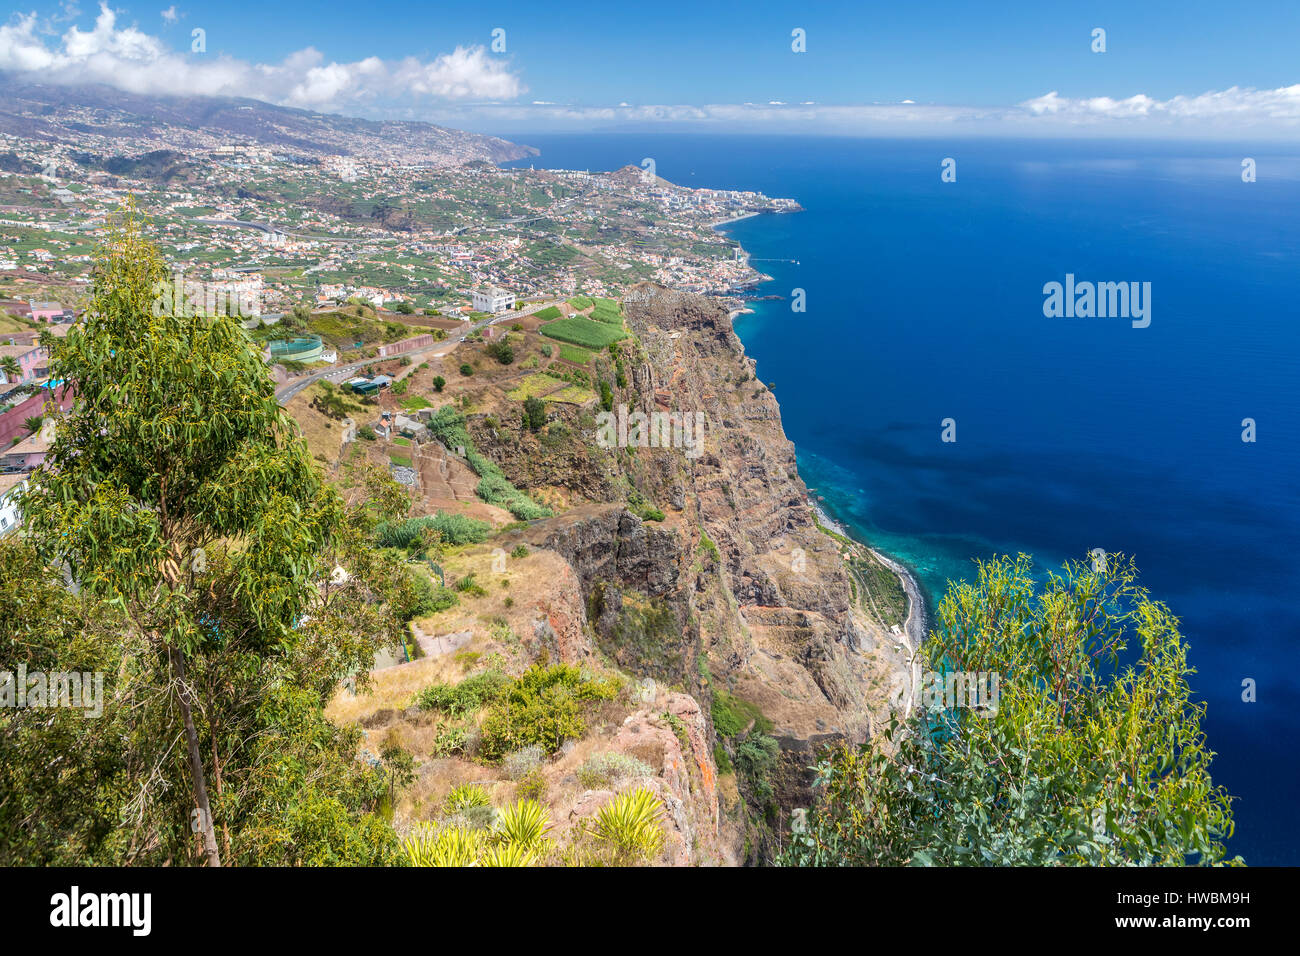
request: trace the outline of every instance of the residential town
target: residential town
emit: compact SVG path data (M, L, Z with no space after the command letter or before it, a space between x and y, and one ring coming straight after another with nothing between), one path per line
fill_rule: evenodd
M228 144L182 153L166 150L94 164L79 147L103 149L107 141L53 142L0 134L0 523L0 534L19 520L9 503L49 446L40 429L48 411L70 405L73 387L49 379L49 338L66 335L86 305L95 248L129 196L148 219L174 278L161 291L155 309L239 315L280 384L322 368L424 348L477 322L475 335L489 341L497 332L485 318L563 303L572 296L618 296L642 280L711 295L736 295L766 279L714 225L761 212L797 212L798 203L753 192L680 188L634 165L608 172L502 167L480 160L460 165L414 164L408 154L370 158L304 155L256 144ZM358 393L387 384L362 377L353 384Z

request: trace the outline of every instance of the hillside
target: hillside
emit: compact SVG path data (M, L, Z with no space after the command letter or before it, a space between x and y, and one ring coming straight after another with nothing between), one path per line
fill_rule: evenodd
M456 603L418 618L414 632L425 656L375 672L370 693L341 695L330 708L333 719L365 727L370 748L398 744L416 757L416 780L395 806L398 831L437 818L451 787L471 780L487 787L497 805L522 792L539 792L561 833L638 779L669 808L665 863L736 864L768 860L794 809L809 805L812 755L823 743L863 740L893 712L906 709L907 646L888 626L900 618L900 592L888 572L818 528L772 393L757 381L724 309L710 300L645 284L624 301L628 338L609 351L562 357L530 319L508 334L515 361L505 365L471 342L415 370L399 395L382 394L380 406L456 410L476 453L490 459L511 483L555 515L522 522L479 512L494 528L485 541L447 548L440 561ZM553 754L532 754L525 770L510 761L483 760L480 735L492 711L450 712L412 704L433 683L451 689L516 677L540 661L571 663L621 681L626 690L589 712L583 731ZM376 462L389 455L437 458L440 467L419 471L413 513L464 512L474 475L436 440L405 446L359 440L323 462L340 475L359 453ZM595 439L601 381L611 384L612 407L702 413L706 423L701 447L608 448ZM524 398L543 395L546 423L535 433L520 424ZM628 779L601 782L594 767L633 767ZM448 381L440 393L428 384L439 373ZM462 475L459 494L448 490L447 479Z
M121 144L129 141L131 155L154 151L209 150L234 144L254 144L301 156L360 156L372 160L444 166L476 161L504 162L538 154L536 149L496 138L414 121L376 121L277 106L251 99L224 97L165 97L136 94L100 85L68 86L32 84L0 72L0 133L75 145L107 157L122 153Z

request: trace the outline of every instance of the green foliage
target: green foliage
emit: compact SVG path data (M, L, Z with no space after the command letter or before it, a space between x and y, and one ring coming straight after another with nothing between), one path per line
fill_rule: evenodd
M514 360L514 351L510 344L503 339L489 343L484 350L488 355L496 359L500 364L507 365L511 364Z
M600 402L602 409L607 412L611 411L613 407L613 392L611 387L607 381L602 378L599 382Z
M701 529L701 537L700 548L710 555L715 562L720 562L720 554L717 545L711 539L703 529Z
M664 812L662 802L650 791L642 786L618 795L599 810L592 825L592 834L611 849L617 862L622 865L651 862L662 850L666 839L662 823Z
M553 354L553 348L550 344L542 343L539 347L541 354L549 359Z
M619 341L627 337L627 333L621 328L604 322L600 322L581 316L565 318L546 324L540 328L541 334L557 340L592 349L601 349L613 342Z
M719 774L728 774L734 772L734 767L727 752L721 741L717 741L714 746L714 760Z
M559 319L563 314L556 306L549 306L534 313L535 317L544 322Z
M1221 863L1233 824L1229 795L1209 778L1210 753L1199 725L1206 706L1191 699L1186 648L1173 615L1139 586L1133 562L1111 555L1105 574L1077 561L1037 582L1028 556L981 561L977 583L952 585L938 608L935 625L923 651L932 669L1001 675L995 708L916 709L906 723L892 723L870 747L842 748L817 768L823 798L785 854L787 863L814 865L1172 865Z
M521 799L502 810L497 822L495 838L498 842L533 851L541 850L546 840L546 835L551 826L545 809L535 800Z
M618 689L615 681L586 674L575 665L561 664L550 666L535 664L511 684L509 690L490 708L481 725L480 755L490 761L500 759L509 753L534 744L543 748L544 752L553 753L568 739L579 739L585 731L586 704L612 698Z
M474 368L468 363L464 363L459 367L460 375L467 377L474 375Z
M525 557L529 554L529 550L525 544L519 544L510 552L510 556L515 559L521 559Z
M528 397L524 403L524 418L530 430L537 433L546 422L547 414L545 403L535 397Z
M545 798L548 789L546 779L540 769L535 768L522 775L516 786L516 798L523 799L540 801Z
M770 771L775 768L780 751L777 741L767 734L755 733L748 736L734 747L734 761L738 774L744 782L751 804L767 810L773 795L770 779Z
M409 550L427 540L428 531L436 533L440 541L453 545L479 543L487 539L492 530L491 525L486 522L463 515L439 511L436 515L380 524L375 531L375 537L380 546ZM418 550L421 554L425 549L421 546Z
M592 351L572 345L561 343L560 348L559 359L579 365L585 365L589 363L594 354ZM546 345L545 348L549 349L552 346Z
M413 702L415 706L425 710L435 710L452 717L465 717L476 713L484 707L497 701L505 694L511 685L510 679L498 670L488 670L468 677L454 685L440 683L432 685L417 694Z
M104 713L98 720L26 710L5 716L0 748L0 863L152 866L226 862L247 865L374 865L394 860L396 837L377 811L388 790L388 771L355 761L361 734L325 721L323 705L343 677L367 674L379 644L396 643L400 628L392 609L405 601L406 578L389 558L365 547L368 512L349 511L321 478L294 426L274 399L274 384L238 322L228 317L154 316L154 288L167 277L164 266L130 207L100 253L86 320L52 345L51 375L77 383L78 395L22 502L26 539L0 539L0 660L43 670L92 669L106 674ZM198 856L190 810L210 808ZM347 584L331 585L326 572L343 564L350 574ZM62 585L65 572L77 584L75 595Z
M456 814L468 809L491 806L491 802L487 790L480 785L471 783L456 785L448 794L442 805L442 814L449 816Z
M411 572L413 598L407 611L403 616L405 620L430 616L454 606L460 602L454 591L444 586L436 584L423 574Z
M712 698L711 713L715 732L719 737L730 738L750 729L759 734L770 733L773 728L772 722L765 717L756 705L732 695L722 687L715 687Z
M439 374L432 379L432 384L436 392L441 392L445 389L446 382L445 378Z
M465 827L453 826L439 829L426 824L420 827L404 840L401 846L411 866L422 867L465 867L474 865L487 847L486 838L482 831Z
M468 593L479 598L485 596L487 592L485 588L477 583L476 576L476 572L470 571L455 582L455 590L462 593Z
M430 824L420 824L402 843L402 848L411 866L534 866L551 843L547 834L551 827L547 813L536 801L524 799L501 811L491 829L474 828L458 823L438 827Z

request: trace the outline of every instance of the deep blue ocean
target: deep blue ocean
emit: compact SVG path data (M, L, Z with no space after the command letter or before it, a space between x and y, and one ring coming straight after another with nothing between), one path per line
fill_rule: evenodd
M1300 401L1295 383L1300 360L1300 147L1136 142L827 139L810 137L608 134L548 136L506 135L542 149L537 167L609 169L654 158L658 174L681 185L758 190L800 201L803 214L761 216L724 227L774 280L755 291L788 299L758 303L736 326L764 381L773 383L803 478L832 514L859 536L914 568L933 603L950 579L972 577L972 558L1024 551L1048 567L1097 549L1134 555L1149 589L1181 618L1196 669L1191 685L1209 707L1204 727L1216 757L1213 778L1235 795L1236 835L1228 847L1254 865L1300 863L1300 580L1295 553L1300 541ZM1043 285L1069 273L1082 280L1151 282L1151 324L1139 329L1123 318L1046 318ZM940 163L955 158L957 182L941 182ZM1242 158L1256 160L1257 182L1242 182ZM1241 441L1245 418L1256 420L1257 442ZM793 313L789 296L804 289L807 311ZM956 442L940 441L946 418L956 420ZM1257 702L1242 701L1242 683L1255 680Z

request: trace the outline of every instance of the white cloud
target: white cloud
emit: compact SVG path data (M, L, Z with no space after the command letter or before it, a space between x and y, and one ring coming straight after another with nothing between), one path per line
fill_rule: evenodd
M709 128L721 130L853 135L1078 135L1226 137L1239 135L1285 137L1300 136L1300 84L1267 91L1239 87L1160 99L1139 92L1127 97L1067 97L1055 90L1015 105L984 107L916 103L824 105L812 101L698 105L564 105L547 101L515 102L527 90L508 59L490 56L482 46L459 46L430 60L366 58L350 62L331 61L311 46L291 53L278 63L248 62L220 52L222 40L215 30L206 37L212 52L200 54L174 50L157 37L122 22L103 0L92 29L61 25L76 14L75 2L64 0L64 14L39 21L35 14L16 14L0 27L0 69L18 72L37 82L101 83L135 93L245 96L285 105L370 116L426 119L474 129L523 131L600 128ZM160 14L171 25L185 16L173 5Z
M444 100L510 100L526 89L504 59L490 57L482 47L460 47L426 62L413 57L390 62L374 57L346 63L327 60L311 47L292 53L279 64L252 63L219 53L184 54L170 49L159 39L132 26L119 26L116 12L103 2L92 30L84 31L74 24L52 43L34 14L16 15L0 28L0 69L30 74L33 81L64 83L102 83L137 94L246 96L284 105L325 110L425 98ZM163 19L179 18L174 6L163 12ZM209 45L218 42L215 34L208 34Z
M436 108L429 117L434 121L473 129L525 131L600 128L702 128L743 132L780 132L811 135L916 135L920 136L997 135L1028 136L1089 135L1223 138L1244 135L1275 138L1300 136L1300 89L1300 85L1272 90L1232 89L1160 100L1141 94L1121 99L1106 97L1068 98L1055 91L1013 106L980 107L922 104L908 100L892 104L839 105L767 103L694 105L584 106L535 103L531 105L495 104L462 110L453 105Z

